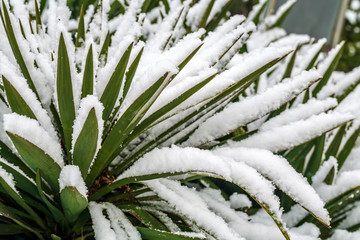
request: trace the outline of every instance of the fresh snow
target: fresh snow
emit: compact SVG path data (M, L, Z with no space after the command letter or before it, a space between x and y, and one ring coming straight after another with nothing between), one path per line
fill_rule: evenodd
M93 227L95 234L96 239L117 240L141 240L140 234L127 218L123 212L117 207L110 203L103 203L89 202L89 209L92 221L93 221ZM102 213L106 210L107 216Z
M75 165L67 165L62 168L62 169L60 173L59 180L60 192L66 187L75 187L84 198L87 199L87 193L88 191L84 181L81 175L81 173L79 167Z
M17 189L16 188L16 182L15 184L14 178L12 174L7 172L0 166L0 178L2 178L11 188L13 190L17 193L19 193Z
M228 144L233 147L252 147L261 148L276 152L294 147L300 144L319 136L324 132L329 131L348 121L353 120L353 115L348 113L331 112L329 113L322 113L308 118L308 119L296 121L285 125L273 128L269 130L261 130L257 133L239 142L232 142Z
M196 146L207 142L227 134L234 130L251 122L263 116L276 109L293 98L321 77L316 71L308 71L310 72L305 72L295 77L277 85L260 94L245 99L239 102L228 105L223 111L210 118L196 130L186 143L187 146Z
M185 215L190 219L194 221L198 226L202 228L210 234L221 240L240 240L244 238L242 238L228 226L224 220L211 211L209 209L207 205L201 197L197 194L195 190L180 185L180 183L175 181L164 179L157 180L153 180L145 182L145 183L162 198L169 202L169 204L175 208L180 212Z
M244 194L240 194L235 192L231 195L229 201L230 199L231 208L235 209L242 208L249 208L253 205L252 204L248 197Z
M266 150L260 149L234 148L221 148L216 150L215 149L215 154L231 158L238 162L242 162L255 169L269 179L285 193L291 197L295 201L314 214L327 224L330 225L330 218L328 212L324 207L324 203L315 191L301 174L297 173L295 169L290 165L286 159L279 156L277 156Z
M60 143L55 139L41 126L40 126L38 121L29 118L25 116L19 115L14 113L4 115L4 129L9 132L13 134L17 135L32 143L41 149L53 159L60 167L64 166L64 162L61 148Z
M174 146L171 148L156 149L145 155L126 171L118 177L117 181L124 178L131 177L167 173L175 173L198 172L218 176L235 183L243 188L251 195L257 198L259 202L267 205L276 218L280 221L281 215L279 200L273 193L274 188L272 184L259 174L256 170L245 163L241 162L237 162L228 157L219 155L218 156L209 151L196 149L197 148L179 148ZM192 160L196 158L196 162Z

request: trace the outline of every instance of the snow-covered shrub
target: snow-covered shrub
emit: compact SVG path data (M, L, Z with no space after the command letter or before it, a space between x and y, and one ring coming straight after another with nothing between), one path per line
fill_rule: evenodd
M278 27L295 1L288 1L275 15L262 19L267 1L261 1L246 20L243 16L228 16L227 12L231 1L218 0L184 1L154 1L150 0L114 1L105 0L79 7L75 1L67 1L73 8L69 9L64 1L30 1L13 0L2 2L0 36L1 114L3 119L0 132L0 234L9 235L20 234L31 239L223 239L317 239L318 235L329 237L332 233L321 228L332 224L336 225L352 210L340 227L344 229L353 228L359 206L352 208L359 195L359 170L339 172L354 145L360 129L357 116L359 112L358 87L359 71L332 74L343 48L343 42L326 54L320 52L326 40L316 40L301 35L288 35ZM230 182L235 189L230 197L217 181ZM345 231L337 231L334 236L352 233Z

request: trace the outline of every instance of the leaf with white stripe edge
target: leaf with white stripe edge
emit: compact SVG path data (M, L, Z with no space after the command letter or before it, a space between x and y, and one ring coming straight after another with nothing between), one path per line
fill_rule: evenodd
M238 148L220 148L214 151L214 153L220 156L225 156L233 159L238 162L242 162L254 168L263 175L268 178L292 199L298 203L312 214L316 218L325 225L330 225L330 219L328 211L324 207L325 203L323 201L302 175L296 172L291 166L286 159L273 154L269 151L262 149Z

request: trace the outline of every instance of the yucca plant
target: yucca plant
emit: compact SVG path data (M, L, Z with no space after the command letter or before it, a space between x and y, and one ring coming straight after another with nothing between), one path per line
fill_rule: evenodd
M351 208L358 197L359 182L354 178L349 185L341 185L341 175L335 183L337 166L341 167L354 145L359 131L356 114L358 102L354 101L359 73L332 74L343 48L343 43L326 55L321 52L324 40L315 41L307 36L288 35L278 28L295 1L289 1L274 15L263 19L267 1L261 1L246 20L243 16L227 16L231 1L154 1L150 0L85 2L80 6L77 1L60 2L50 1L2 1L0 36L1 113L3 118L0 137L0 234L28 239L170 239L317 239L319 232L307 213L316 218L315 224L330 226L330 214L336 218ZM329 202L325 205L314 188ZM333 233L322 230L322 236L329 237ZM335 189L332 194L324 195L327 189ZM305 208L305 214L297 210L297 206ZM225 191L225 180L232 189ZM338 205L339 201L346 204L346 209ZM343 85L339 79L348 78ZM283 208L287 213L282 219ZM301 173L312 183L312 187Z

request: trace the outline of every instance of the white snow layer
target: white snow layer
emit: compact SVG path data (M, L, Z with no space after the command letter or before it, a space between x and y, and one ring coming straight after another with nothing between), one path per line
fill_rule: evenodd
M40 126L38 121L29 118L25 116L19 115L14 113L4 115L4 129L9 132L25 139L41 149L53 159L60 167L64 167L64 162L61 148L60 143L55 139L41 126Z
M129 169L119 176L117 180L129 177L165 173L178 173L195 172L206 173L210 175L215 175L237 184L247 191L251 196L256 197L260 203L265 203L280 222L281 214L279 200L273 193L274 188L272 184L259 174L256 170L242 162L236 162L230 158L219 155L217 156L209 151L192 148L181 148L174 146L171 148L155 149L140 159L131 167Z
M87 193L88 191L84 181L81 175L81 173L79 167L75 165L67 165L62 168L62 169L60 173L59 180L58 178L60 188L60 192L66 187L74 187L78 190L80 194L84 196L85 199L87 199Z
M337 229L334 233L328 240L340 240L338 239L345 240L353 240L360 239L360 233L359 231L353 232L349 232L345 230Z
M13 190L17 193L18 193L18 189L17 191L16 186L13 175L10 173L9 173L4 169L0 166L0 178L2 178L9 186Z
M236 147L246 147L261 148L276 152L294 147L318 136L325 132L333 129L345 122L349 121L353 119L353 115L348 113L329 112L331 113L322 113L303 120L296 121L282 126L279 126L269 130L261 130L257 133L239 142L233 142L229 143L229 146Z
M165 179L161 179L157 180L151 180L144 183L148 186L162 198L166 200L172 206L177 210L188 217L190 220L195 221L197 225L204 229L212 235L219 239L224 240L242 240L242 238L233 230L229 227L223 219L214 213L209 209L207 205L204 201L197 193L194 189L191 189L184 186L181 186L179 182Z
M188 146L196 146L207 142L227 134L232 131L251 122L260 118L279 107L290 100L303 91L321 77L316 71L304 71L299 75L275 86L262 93L256 95L243 100L239 102L228 105L224 110L205 121L194 133L185 144Z
M242 162L257 170L261 174L268 178L295 201L311 212L316 216L323 220L326 224L330 225L330 218L328 212L324 207L324 203L319 196L302 175L296 172L286 159L279 156L277 156L266 150L261 149L233 148L220 148L214 151L217 155L224 156L231 158L238 162Z
M93 228L95 233L95 238L103 240L141 240L140 234L127 218L123 212L111 203L103 203L89 202L89 209L93 224ZM102 213L106 210L107 216Z

